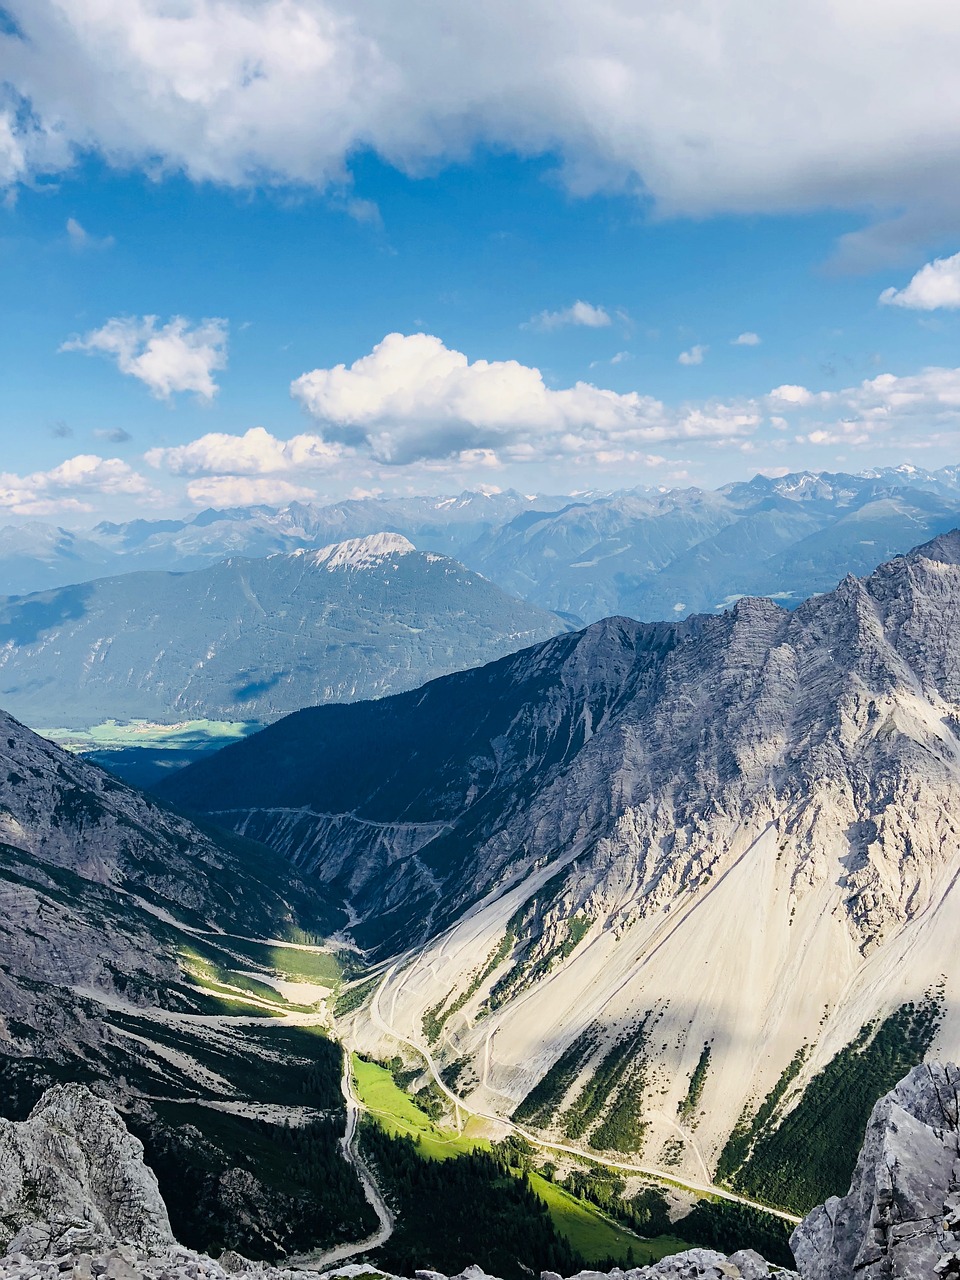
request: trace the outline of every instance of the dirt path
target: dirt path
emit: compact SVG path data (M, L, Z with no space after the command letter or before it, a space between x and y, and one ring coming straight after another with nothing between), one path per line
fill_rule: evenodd
M350 1051L343 1045L344 1069L340 1087L346 1102L346 1122L344 1135L340 1144L343 1157L354 1169L362 1185L365 1197L376 1213L379 1225L373 1234L361 1241L339 1245L325 1251L286 1260L286 1266L313 1271L323 1271L339 1265L358 1255L382 1246L393 1233L395 1219L378 1186L374 1176L359 1152L357 1140L357 1128L361 1107L353 1088Z

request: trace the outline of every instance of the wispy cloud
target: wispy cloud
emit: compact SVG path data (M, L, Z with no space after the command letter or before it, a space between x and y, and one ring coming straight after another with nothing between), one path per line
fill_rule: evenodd
M681 352L678 357L678 364L689 366L699 365L703 363L705 355L709 348L705 345L698 344L693 346L688 350Z
M110 235L100 237L90 234L74 217L68 217L66 224L66 231L70 245L76 250L85 250L106 249L112 247L115 243L114 237Z
M611 317L604 307L595 305L582 300L578 300L566 308L553 311L545 310L534 316L521 327L548 331L567 326L582 326L592 328L609 327L612 323Z
M760 345L761 339L757 333L751 331L747 331L740 334L735 338L731 340L731 345L746 346L755 346Z

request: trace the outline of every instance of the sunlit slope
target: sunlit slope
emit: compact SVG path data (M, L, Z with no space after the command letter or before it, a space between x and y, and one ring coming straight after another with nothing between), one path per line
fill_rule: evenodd
M173 779L165 792L261 839L297 861L352 904L358 941L399 962L356 1020L361 1045L386 1051L397 1034L429 1048L464 1097L579 1144L643 1153L645 1161L700 1177L715 1171L732 1132L740 1134L739 1159L724 1154L724 1176L772 1185L788 1152L763 1150L761 1140L823 1067L834 1072L808 1096L809 1128L847 1123L825 1095L846 1083L858 1106L883 1077L933 1046L949 1058L960 1052L955 927L960 858L960 645L960 535L953 533L787 613L767 600L744 600L720 617L646 626L618 618L383 703L302 712Z

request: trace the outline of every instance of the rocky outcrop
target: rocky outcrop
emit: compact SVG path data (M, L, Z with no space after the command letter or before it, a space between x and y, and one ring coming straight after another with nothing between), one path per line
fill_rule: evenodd
M869 1280L917 1280L934 1276L960 1276L960 1134L958 1130L958 1095L960 1091L960 1071L953 1065L927 1064L917 1067L874 1107L849 1194L842 1198L832 1198L809 1214L790 1240L803 1280L836 1280L847 1275Z
M14 1252L23 1251L32 1255L107 1248L121 1243L149 1250L165 1249L175 1243L154 1173L144 1164L142 1144L128 1130L114 1107L78 1084L56 1086L46 1092L25 1122L0 1121L0 1242Z

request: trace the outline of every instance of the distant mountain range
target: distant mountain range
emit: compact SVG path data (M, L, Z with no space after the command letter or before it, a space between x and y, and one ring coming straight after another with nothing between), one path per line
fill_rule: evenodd
M830 590L847 573L859 574L960 523L960 467L929 473L908 467L859 476L804 473L773 479L761 476L716 490L639 490L570 504L555 513L523 513L464 551L463 558L516 595L589 621L616 613L647 621L670 619L722 609L743 595L772 596L791 608L814 593Z
M545 610L507 595L491 582L445 556L420 552L401 534L382 533L313 550L256 559L232 558L189 573L136 572L0 602L0 705L36 727L84 727L109 719L165 722L196 719L267 722L307 705L371 698L417 686L447 672L475 666L566 630L566 624Z
M571 497L465 493L456 497L368 498L324 506L297 503L278 509L263 507L203 512L189 519L103 523L82 534L35 522L0 529L0 591L15 594L75 584L92 578L144 570L190 571L232 556L257 557L318 547L387 530L408 538L422 551L452 556L520 598L584 623L618 613L644 620L673 619L722 608L741 595L772 595L791 607L815 592L830 590L845 573L865 574L884 561L960 522L960 467L930 472L905 465L858 475L801 473L728 485L717 490L644 488Z
M357 940L387 963L351 1029L361 1048L389 1056L400 1039L433 1055L444 1079L480 1109L601 1150L640 1152L649 1163L699 1177L715 1173L766 1199L801 1208L849 1177L866 1109L901 1071L933 1048L948 1058L960 1054L960 819L960 532L954 531L788 611L768 599L742 599L726 612L669 623L612 618L419 690L374 702L304 710L166 780L159 794L274 848L348 904ZM849 1167L824 1173L817 1153L848 1138Z
M522 512L559 509L568 498L527 497L511 491L497 494L464 493L456 497L355 499L328 505L295 503L279 508L264 506L204 511L185 519L148 520L140 519L121 524L102 522L82 534L36 521L0 527L0 594L19 594L79 583L93 577L148 570L187 571L207 566L231 556L255 558L323 547L331 543L387 531L403 534L424 551L458 557L463 548Z

